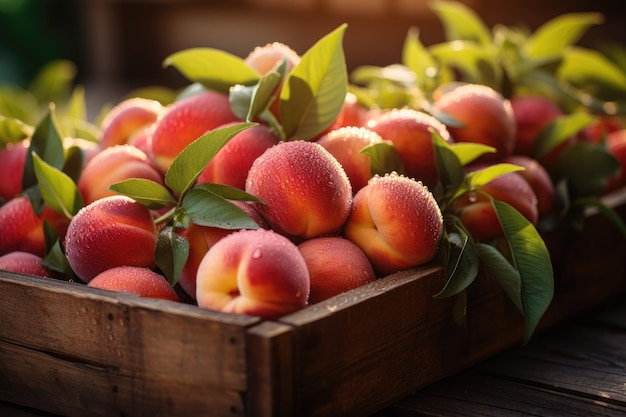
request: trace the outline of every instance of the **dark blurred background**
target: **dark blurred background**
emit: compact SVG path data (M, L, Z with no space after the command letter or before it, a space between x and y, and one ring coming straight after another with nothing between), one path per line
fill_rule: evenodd
M348 23L344 44L349 70L362 64L385 65L400 62L402 43L410 26L419 27L421 41L427 45L443 40L442 26L429 9L427 0L90 0L0 0L0 82L12 82L25 85L45 62L59 58L72 60L78 67L78 81L107 100L132 88L158 84L177 88L186 83L174 69L161 67L163 59L171 53L190 47L201 46L219 48L243 57L256 46L273 41L282 41L301 54L320 38L344 22ZM619 0L465 0L481 17L489 27L499 23L526 27L532 30L551 18L566 12L594 11L604 13L605 23L590 29L579 43L588 47L606 41L626 43L626 15Z

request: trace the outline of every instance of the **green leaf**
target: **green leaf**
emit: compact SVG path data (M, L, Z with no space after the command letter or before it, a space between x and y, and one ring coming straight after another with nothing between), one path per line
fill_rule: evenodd
M434 129L430 127L431 137L433 142L437 167L439 175L439 181L443 189L444 197L449 196L450 193L455 193L463 183L466 175L462 162L458 155L453 149L451 145L443 139L439 133ZM448 201L439 202L445 210Z
M342 42L347 24L342 25L321 39L302 55L301 60L287 77L280 94L280 118L286 138L310 139L324 130L337 118L344 104L348 83L348 78Z
M45 255L42 260L42 265L53 271L58 273L69 280L81 281L76 275L69 264L62 247L59 239L57 238Z
M591 197L587 198L578 199L576 203L585 207L592 207L598 210L598 212L606 217L615 227L626 240L626 224L618 212L603 202L603 201L596 197Z
M491 49L470 41L455 41L436 44L429 47L430 52L443 66L460 71L464 76L463 81L471 83L475 83L487 85L497 89L502 77L502 71L499 63Z
M195 183L196 179L219 150L234 136L239 132L255 124L256 123L241 123L236 125L215 129L197 139L180 152L173 161L165 176L165 183L177 194L182 195Z
M416 74L416 85L423 91L429 92L434 90L437 86L436 77L438 73L438 66L435 60L431 55L427 48L423 45L419 38L419 31L416 27L411 27L408 32L403 45L402 56L402 64Z
M375 174L381 175L394 171L400 174L404 173L404 167L398 151L391 143L385 142L380 142L368 145L361 149L360 153L367 155L370 159L370 171L373 177Z
M596 97L601 97L608 100L622 98L626 95L626 72L596 50L578 47L573 47L568 49L564 55L564 59L557 72L557 76L559 79L572 84L582 89L588 93Z
M35 153L33 152L34 170L44 202L55 211L64 214L67 218L71 218L83 207L83 201L74 181L67 175L58 169L46 163Z
M115 183L109 186L109 189L132 198L138 202L152 210L156 210L172 206L177 204L177 200L172 195L164 186L151 180L140 178L132 178Z
M557 158L551 173L554 177L566 179L572 199L594 195L602 192L605 188L607 179L617 173L620 168L620 165L616 158L604 146L580 141L566 148Z
M32 125L37 123L41 114L39 104L31 92L12 85L4 85L0 84L0 114L5 117L17 119L27 124Z
M467 174L467 179L471 189L475 189L490 182L500 176L512 172L520 171L524 169L523 167L513 164L507 163L497 163L475 171L471 172Z
M442 290L433 297L437 298L446 298L458 294L467 288L475 279L478 274L478 257L475 245L468 233L459 225L459 222L453 222L454 229L446 234L447 238L443 240L444 262L445 267L446 281Z
M64 150L62 136L57 126L56 119L54 113L54 105L51 104L48 112L36 127L31 139L24 169L24 173L22 185L24 190L33 186L37 183L34 169L33 152L37 154L43 161L55 168L62 169L64 164Z
M496 149L490 146L478 143L464 142L459 142L455 143L451 143L450 146L451 150L456 154L462 166L466 166L481 156L487 154L491 153L495 153Z
M561 56L568 46L575 44L587 30L590 26L602 23L603 19L602 15L598 13L569 13L562 14L546 22L532 33L523 46L522 54L532 59L541 61L551 59L556 56Z
M491 200L502 227L508 245L513 267L518 271L521 279L521 291L524 321L524 331L523 340L524 344L528 342L541 318L549 306L554 294L554 281L552 265L549 252L543 240L536 229L527 219L511 206L499 201Z
M193 187L185 196L182 202L182 206L193 223L205 226L214 227L231 230L246 229L255 229L259 228L258 224L251 218L240 208L222 196L217 194L207 187Z
M491 34L489 29L484 23L478 14L468 6L458 1L446 1L438 0L431 3L431 8L444 25L446 39L450 41L461 40L468 40L476 43L480 45L486 46L491 43Z
M263 203L259 198L238 188L230 186L225 184L209 183L202 183L197 185L193 188L200 189L212 193L228 200L247 201L261 203Z
M234 114L242 120L252 121L260 114L267 109L274 99L276 99L277 90L283 78L286 65L284 60L279 68L283 73L276 71L271 71L261 77L257 83L253 86L237 85L232 87L229 92L229 101Z
M20 120L15 118L7 117L0 115L0 149L10 143L15 143L30 136L33 132L33 128Z
M511 264L496 248L490 245L482 243L477 243L476 248L480 259L484 264L488 268L499 283L508 297L522 314L524 314L524 309L522 299L522 285L520 273Z
M170 226L165 226L158 231L154 256L156 263L172 286L176 285L185 264L188 258L190 246L188 240L176 232L174 228Z
M169 55L164 61L163 66L173 66L184 76L190 81L200 83L210 89L216 90L224 93L228 93L230 87L238 84L245 85L253 85L259 78L260 74L245 63L243 59L234 55L218 49L208 48L190 48Z
M64 102L69 98L72 87L77 71L76 64L68 60L55 60L49 62L42 68L38 72L31 83L29 89L34 95L40 104L46 106L50 103L60 103Z

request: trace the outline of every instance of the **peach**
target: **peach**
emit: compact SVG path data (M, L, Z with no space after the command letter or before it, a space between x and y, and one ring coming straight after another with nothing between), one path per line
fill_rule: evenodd
M434 102L434 109L454 119L461 125L447 123L447 129L455 142L469 142L483 144L495 148L495 152L480 156L480 162L488 162L499 161L504 157L512 154L515 144L516 129L514 116L510 101L506 99L495 90L485 85L471 84L465 84L443 91Z
M192 223L188 228L180 231L179 233L188 240L190 246L188 258L178 279L178 284L183 291L193 299L196 297L196 277L198 267L202 259L211 247L221 239L229 234L234 232L234 230L215 227L204 226ZM268 229L269 227L265 221L251 204L243 201L232 201L232 203L238 206L256 222L262 228Z
M106 270L100 273L87 283L88 287L98 288L112 291L136 294L142 297L168 300L173 301L179 301L179 297L173 288L169 283L164 276L148 268L133 266L118 266Z
M364 147L384 141L376 132L364 127L343 127L331 131L321 137L316 141L327 150L336 158L343 168L347 175L351 185L353 194L366 185L372 175L370 159L367 155L360 153Z
M307 265L310 277L310 286L309 305L322 301L339 294L372 282L377 278L372 265L362 250L355 244L349 240L339 236L328 236L310 239L300 243L298 247Z
M0 150L0 178L3 178L0 182L0 200L8 201L19 194L22 190L23 173L30 142L27 138L15 143L10 143Z
M114 267L121 266L155 267L154 254L157 236L157 232L152 213L148 208L128 197L120 195L101 198L82 208L72 219L68 227L65 243L66 256L71 268L82 281L88 282L101 272Z
M274 70L284 59L286 64L285 74L289 74L301 61L300 55L293 49L287 45L279 42L273 42L255 47L243 60L247 65L256 70L263 76L272 70ZM270 105L270 112L280 121L280 101L278 98L282 89L283 84L281 82L277 87L274 93L276 98Z
M433 259L436 254L443 231L443 218L439 207L431 192L420 182L393 172L382 176L375 176L355 195L351 214L343 230L343 235L361 248L372 264L378 276L385 275L424 264Z
M509 204L532 224L537 224L538 218L538 202L537 197L528 181L516 172L508 172L481 186L475 191L471 191L460 197L454 204L452 208L459 216L463 224L475 241L487 241L502 236L503 232L500 222L494 209L486 194L496 200ZM477 165L470 168L471 171L481 169L485 165Z
M245 189L245 182L250 168L255 160L268 149L279 142L279 138L265 125L260 125L253 126L238 133L228 141L224 147L220 149L200 175L197 180L198 183L216 183L229 185L241 189ZM220 127L225 127L238 123L230 123Z
M511 155L503 160L503 162L525 167L523 171L517 171L516 173L522 176L529 184L533 190L537 198L538 217L542 217L548 215L552 210L556 201L556 191L550 175L543 165L533 158L521 155Z
M516 126L516 136L514 150L514 154L529 156L533 156L533 152L536 140L540 132L559 117L563 115L563 112L555 102L546 97L537 95L530 95L526 96L517 96L510 99Z
M78 189L83 199L84 204L87 205L98 199L117 194L108 188L113 184L126 179L135 178L148 179L164 185L163 177L146 154L134 146L127 145L114 145L103 150L85 165L77 184Z
M0 256L15 251L23 251L35 254L42 257L46 254L46 244L43 227L44 221L48 222L58 234L62 242L63 241L69 221L66 217L56 212L47 206L42 210L41 214L37 215L33 208L29 199L25 196L17 196L0 207Z
M129 143L134 135L151 125L156 121L160 114L165 108L160 102L150 99L138 97L133 97L122 101L117 104L106 114L101 123L101 130L100 147L105 148L116 145L121 145Z
M306 307L310 289L310 278L306 263L297 246L287 238L271 230L258 229L254 230L243 230L232 233L222 239L210 248L198 267L196 299L199 307L231 313L238 313L259 316L265 319L274 319Z
M347 92L342 112L342 117L340 125L337 127L350 127L348 126L362 127L366 126L371 114L369 109L364 105L359 102L357 96L351 92Z
M156 122L149 141L150 155L161 172L165 173L178 154L189 144L207 132L226 123L238 121L230 106L228 95L217 91L206 90L175 102L166 108Z
M433 128L445 141L452 142L447 127L429 114L413 109L403 108L405 109L392 109L369 121L367 127L377 133L384 139L389 140L397 150L404 166L404 174L409 177L421 181L425 185L432 188L436 186L439 178L432 138L429 128Z
M259 198L264 204L258 203L254 205L271 228L295 240L315 237L327 234L338 234L349 215L353 197L349 179L338 161L323 147L315 142L297 140L295 141L281 142L266 151L254 161L247 177L245 191Z
M626 128L611 132L607 136L607 150L616 158L619 163L620 167L619 171L614 176L609 178L605 187L606 192L614 191L625 186L626 186Z
M618 116L609 116L605 115L603 116L598 116L596 120L584 129L580 137L583 140L593 143L598 143L612 133L626 128L623 118Z
M20 251L14 251L1 256L0 257L0 270L43 277L52 277L52 272L46 267L42 265L42 258L39 256L32 253Z
M247 65L256 70L262 75L266 74L272 70L284 59L286 62L286 73L290 72L300 61L300 57L298 53L290 47L285 44L278 42L273 42L264 45L256 46L244 59L244 61Z

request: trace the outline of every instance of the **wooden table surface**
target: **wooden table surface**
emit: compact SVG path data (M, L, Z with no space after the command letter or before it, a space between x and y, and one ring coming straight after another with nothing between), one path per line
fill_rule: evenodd
M425 388L379 413L375 417L456 416L514 417L519 416L626 416L626 300L622 299L569 321L538 335L525 347L504 352L469 369Z
M568 416L626 416L626 299L621 299L613 303L591 311L535 336L527 346L504 352L455 375L431 385L370 417L413 417L420 416L463 417ZM54 416L48 413L0 402L0 415L15 417Z

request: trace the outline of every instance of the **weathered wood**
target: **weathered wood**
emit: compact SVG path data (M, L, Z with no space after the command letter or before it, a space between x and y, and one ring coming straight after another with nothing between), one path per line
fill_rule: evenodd
M153 404L161 398L173 407L184 407L185 397L193 406L196 397L204 407L216 403L215 413L219 415L219 405L228 402L224 415L244 408L240 395L247 390L247 368L245 338L246 328L259 322L258 318L217 313L180 303L147 299L131 295L89 288L81 284L2 273L0 292L11 297L0 297L0 310L4 319L0 322L0 342L14 353L0 356L0 365L4 372L12 371L13 379L2 378L1 399L11 400L19 392L55 392L57 386L53 374L59 374L72 383L71 397L66 397L68 407L72 401L80 412L85 398L100 398L108 401L86 406L94 412L118 407L125 410L155 410ZM31 358L31 368L14 367L16 359ZM49 395L44 402L50 408L63 397ZM174 401L172 395L181 389L181 401ZM36 371L45 385L28 375Z

